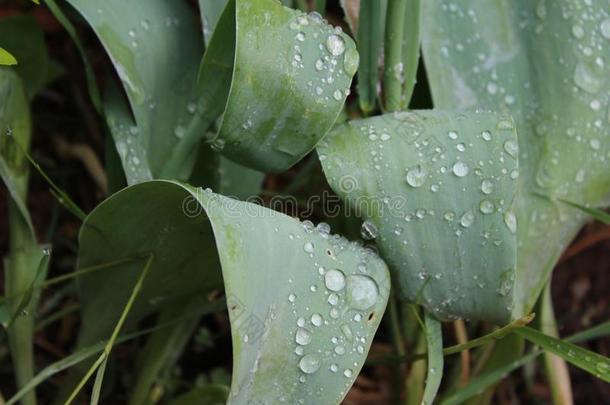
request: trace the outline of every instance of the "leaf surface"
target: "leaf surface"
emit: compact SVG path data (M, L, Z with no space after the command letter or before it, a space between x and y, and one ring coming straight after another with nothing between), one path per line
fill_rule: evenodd
M239 403L246 400L295 403L301 398L307 403L319 403L322 398L339 402L347 392L362 366L386 305L390 285L386 265L372 251L287 216L257 205L235 200L207 191L167 181L153 181L138 184L119 192L97 207L84 222L80 237L81 267L111 262L122 257L142 257L152 251L155 258L140 296L130 313L131 323L154 310L160 302L172 302L189 293L201 296L219 283L218 260L205 246L216 246L221 264L232 330L234 360L231 402ZM82 348L106 335L118 317L143 260L135 260L129 263L81 276L80 286L83 302L83 333L79 343Z
M552 1L507 0L493 1L477 0L467 1L451 1L423 2L423 45L427 71L435 105L440 108L467 108L482 107L513 115L519 135L520 157L519 191L515 209L519 225L519 243L515 317L521 317L531 310L560 254L587 219L586 215L554 200L560 198L591 207L607 206L610 195L608 116L610 85L607 62L610 58L610 5L605 1L574 2L566 0ZM554 197L549 200L539 195Z
M343 199L366 219L362 229L371 236L378 235L376 241L382 256L388 263L402 298L422 304L437 317L444 319L464 318L486 320L501 324L509 322L513 297L512 288L516 263L516 224L512 210L518 164L516 136L511 119L491 113L454 113L439 111L423 111L407 113L395 113L353 122L336 129L317 148L329 184Z

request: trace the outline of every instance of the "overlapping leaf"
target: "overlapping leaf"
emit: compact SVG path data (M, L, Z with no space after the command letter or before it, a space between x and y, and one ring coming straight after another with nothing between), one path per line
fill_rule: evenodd
M84 320L82 346L107 335L118 316L142 264L137 258L152 252L154 259L143 290L131 313L132 322L153 309L158 302L175 300L188 292L201 295L219 283L217 256L210 257L204 246L216 244L221 264L232 327L234 360L231 402L239 403L246 400L295 403L302 399L308 404L330 399L339 403L361 368L386 305L389 289L389 280L385 264L372 252L329 233L324 227L316 228L261 206L230 199L211 192L165 181L152 181L130 187L112 196L92 212L84 223L80 238L80 266L89 266L131 257L136 260L81 277Z
M424 55L435 105L441 108L483 107L512 114L515 118L519 137L521 166L516 211L519 224L519 254L516 287L518 297L514 311L516 318L531 310L558 257L586 219L585 215L565 204L552 202L554 198L561 198L584 205L595 206L607 205L610 194L608 123L609 94L608 65L610 58L610 8L606 1L531 1L527 0L511 1L460 0L452 1L423 2L424 14L423 33Z
M335 191L367 219L362 228L374 237L378 232L377 243L392 272L402 297L426 306L435 316L445 319L458 317L487 320L500 324L508 322L513 302L512 288L516 263L516 225L512 208L518 167L516 135L511 119L490 113L451 113L439 111L424 111L409 113L396 113L352 122L333 131L319 146L318 153L328 180Z

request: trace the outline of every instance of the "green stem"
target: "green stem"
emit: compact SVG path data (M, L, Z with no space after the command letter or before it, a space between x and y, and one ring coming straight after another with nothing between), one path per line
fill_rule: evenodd
M66 401L66 405L71 404L86 383L97 369L99 367L106 361L110 354L113 346L128 315L134 303L142 288L145 279L151 266L154 255L151 253L134 287L122 313L112 333L110 338L107 342L102 353L90 368ZM100 389L103 376L103 368L100 376L96 378L96 386Z
M404 69L402 53L403 49L403 42L405 19L406 14L407 0L389 0L387 5L385 38L384 57L384 87L385 110L390 112L400 110L401 105L402 89Z
M571 382L566 362L560 357L552 353L544 351L544 362L546 371L546 375L550 386L554 405L569 405L573 404L573 400ZM543 333L555 337L559 337L557 329L557 325L553 308L549 282L544 289L540 305L541 305L540 328Z
M451 346L443 349L443 355L449 355L459 353L463 351L484 345L503 338L517 329L525 326L532 321L535 315L534 313L514 321L507 325L479 338L471 340L466 343ZM415 361L424 359L427 357L427 353L418 353L418 354L399 356L390 356L378 359L373 359L367 361L367 365L390 364L396 364Z

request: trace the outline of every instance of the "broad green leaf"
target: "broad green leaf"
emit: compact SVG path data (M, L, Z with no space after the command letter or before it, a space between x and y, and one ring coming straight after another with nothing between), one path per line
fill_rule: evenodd
M422 111L410 113L396 113L352 122L335 130L320 143L318 153L331 187L366 220L363 226L364 233L376 237L377 244L393 275L401 297L423 305L436 316L443 319L466 318L492 321L497 324L508 323L513 302L512 288L516 263L516 225L512 211L517 169L517 143L512 121L508 118L490 113L454 113L438 111Z
M551 352L585 371L606 382L610 382L610 359L602 355L595 353L573 344L567 341L546 335L530 327L525 327L516 330L516 333L547 351Z
M48 79L48 69L49 63L47 51L42 30L39 26L34 17L28 16L11 16L0 19L0 48L4 48L5 51L0 50L0 59L2 59L2 55L7 56L6 52L10 52L9 56L14 55L13 62L7 64L16 64L14 69L23 81L24 86L28 99L32 99L37 92L45 85Z
M229 2L219 20L203 60L199 74L201 91L200 108L203 112L202 121L209 123L222 113L219 130L211 144L231 160L261 171L280 172L286 170L308 153L333 125L342 108L358 65L358 55L354 43L347 35L334 29L315 14L308 15L285 7L273 0L234 0ZM181 145L174 150L166 168L166 173L174 172L201 136L190 131L185 137Z
M81 267L152 252L155 258L140 297L135 303L130 316L132 322L152 311L160 299L171 302L190 293L201 295L217 284L219 277L213 262L217 260L206 246L217 246L221 263L232 329L234 361L231 401L278 402L296 403L299 399L315 403L322 397L339 403L355 379L363 363L384 310L389 292L389 280L385 264L371 251L264 207L230 199L214 193L166 181L152 181L138 184L119 192L98 206L85 221L80 237ZM83 308L83 334L81 344L94 342L110 330L117 318L134 281L142 260L80 277Z
M0 65L6 65L10 66L11 65L15 65L18 63L17 60L11 53L6 50L2 48L0 48Z
M519 135L520 164L519 191L515 208L519 226L519 244L514 315L518 318L531 310L561 253L587 219L586 215L553 200L559 197L589 207L608 205L610 194L610 172L608 168L608 116L610 83L606 61L610 59L610 4L602 0L580 2L565 0L550 1L510 0L423 1L423 45L427 71L435 105L440 108L467 108L480 107L513 114ZM551 197L541 199L540 194Z
M443 374L444 359L442 341L442 324L427 312L425 314L425 332L427 344L428 360L428 366L426 384L422 401L422 405L432 405L440 386Z
M142 167L142 171L152 173L153 177L158 177L166 163L168 152L175 147L196 115L195 94L197 68L203 51L203 45L195 19L184 1L140 0L127 2L120 0L107 0L102 3L94 0L67 0L87 21L97 34L109 55L126 91L133 116L134 126L127 129L137 133L131 138L141 146L141 150L128 148L123 160L123 166L131 164ZM191 153L184 157L183 165L178 172L171 174L175 177L187 178L195 156ZM120 114L127 117L130 113L126 107L120 107L124 110ZM129 179L130 173L126 172L130 184L141 179ZM194 132L200 128L195 126Z
M377 2L369 1L365 1L360 4L359 17L359 22L360 26L358 31L357 42L360 55L360 65L358 71L358 90L359 102L361 110L366 113L370 113L375 108L377 97L377 91L379 79L379 60L380 52L382 47L385 22L385 16L387 0Z

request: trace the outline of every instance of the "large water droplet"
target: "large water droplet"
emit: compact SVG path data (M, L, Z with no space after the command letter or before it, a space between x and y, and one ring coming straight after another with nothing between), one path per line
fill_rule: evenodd
M505 224L511 233L515 233L517 229L517 220L515 214L511 211L506 211L504 215L504 220Z
M487 199L485 199L480 202L480 207L479 205L480 211L484 214L489 214L493 213L495 207L494 206L493 202Z
M492 193L494 189L494 185L493 181L488 179L484 179L481 183L481 191L485 194L490 194Z
M378 230L375 224L368 220L365 220L362 225L361 228L361 235L363 239L367 240L371 240L376 238L378 234Z
M378 296L378 287L375 281L370 277L362 275L353 275L348 277L347 286L347 300L351 308L359 310L366 310L372 307L376 303Z
M332 269L325 273L325 284L326 288L332 291L340 291L345 288L346 282L344 273L340 270L336 269Z
M518 145L516 141L511 139L510 139L505 142L503 146L505 151L511 156L514 158L516 158L518 154Z
M342 54L345 50L345 44L344 39L337 35L333 34L327 38L326 45L327 50L334 56L338 56Z
M358 68L359 62L359 55L355 47L351 47L347 49L344 58L344 70L349 76L353 76L356 72Z
M311 322L314 326L318 327L322 325L323 321L323 319L321 315L317 313L314 313L311 317Z
M417 165L412 167L407 170L406 179L407 184L411 186L416 188L422 186L427 178L427 172L421 165Z
M320 367L320 361L317 355L313 354L308 354L303 356L299 362L299 367L304 373L311 374L315 373Z
M312 339L312 335L311 334L307 329L301 327L297 329L297 330L295 338L297 344L304 346L309 344L310 343Z
M574 72L574 81L576 85L585 91L593 94L599 92L602 86L604 81L603 77L599 76L594 69L594 67L582 61L578 63Z
M467 164L461 161L459 161L454 164L452 169L454 174L459 177L463 177L467 175L469 172L469 168Z
M465 228L469 227L473 224L474 220L474 215L472 211L466 211L468 212L464 213L460 219L460 225Z
M610 39L610 18L603 20L600 25L600 29L601 33L605 38Z

